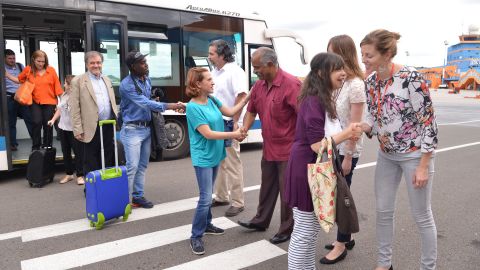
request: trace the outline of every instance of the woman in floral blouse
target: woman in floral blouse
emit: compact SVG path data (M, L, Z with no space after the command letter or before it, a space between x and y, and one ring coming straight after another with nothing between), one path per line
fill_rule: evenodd
M407 187L411 211L420 233L421 239L421 270L435 269L437 254L437 232L431 208L431 195L434 167L434 151L437 146L437 135L438 131L433 107L428 88L421 74L413 68L391 62L397 51L397 44L400 34L381 29L367 34L360 44L361 48L362 60L366 68L366 73L370 74L366 80L367 86L367 100L368 110L366 123L362 123L362 128L368 136L377 135L380 145L375 173L376 219L376 228L378 252L377 270L393 269L392 262L393 225L396 193L403 174Z

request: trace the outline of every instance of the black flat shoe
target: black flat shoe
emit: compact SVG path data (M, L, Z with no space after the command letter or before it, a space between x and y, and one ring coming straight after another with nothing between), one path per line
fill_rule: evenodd
M290 238L290 236L289 235L281 234L277 234L273 236L269 241L273 244L277 244L285 242L289 240Z
M391 265L391 268L390 266L389 270L393 270L393 265Z
M319 262L322 264L334 264L338 262L344 260L347 255L347 250L346 248L342 254L341 254L336 258L332 260L330 260L325 257L321 258Z
M349 250L352 250L355 245L355 240L354 239L350 240L351 241L345 243L345 247ZM326 246L325 244L325 249L329 250L333 250L334 246L333 244L327 244Z
M248 229L252 229L258 231L264 231L267 229L256 224L250 222L246 222L238 221L238 224L243 227Z

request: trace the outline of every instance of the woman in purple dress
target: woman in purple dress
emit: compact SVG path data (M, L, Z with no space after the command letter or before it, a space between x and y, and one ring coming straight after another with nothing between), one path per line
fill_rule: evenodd
M335 53L319 53L311 61L311 70L304 81L299 99L300 104L297 119L295 137L287 167L285 183L285 200L293 208L294 226L288 252L288 269L315 269L316 240L320 227L318 220L315 215L308 183L307 170L307 164L315 162L323 138L330 135L337 144L349 139L358 139L361 134L360 124L353 123L343 131L339 130L325 129L325 123L331 121L338 121L336 113L334 97L332 93L341 87L346 77L343 59ZM328 123L327 127L336 126Z

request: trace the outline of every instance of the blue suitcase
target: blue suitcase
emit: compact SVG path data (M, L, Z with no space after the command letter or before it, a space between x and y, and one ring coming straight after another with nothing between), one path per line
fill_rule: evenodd
M115 120L104 120L99 122L100 127L107 124L113 124L114 131L115 153L115 167L105 168L105 164L102 127L100 129L101 151L102 165L102 169L90 172L86 175L86 207L87 217L90 221L90 226L94 227L98 230L102 229L104 223L109 220L123 216L123 221L126 221L131 211L131 206L129 202L129 196L128 179L126 166L118 166L118 152L115 131Z

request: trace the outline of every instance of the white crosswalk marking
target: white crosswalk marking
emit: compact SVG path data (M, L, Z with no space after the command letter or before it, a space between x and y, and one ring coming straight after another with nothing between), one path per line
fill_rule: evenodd
M286 254L286 251L272 244L265 240L256 242L209 256L170 268L165 270L189 270L198 269L221 270L235 270L240 269L257 264L270 259Z
M86 218L77 220L51 225L21 231L22 242L25 242L48 238L90 230L92 229L89 225L89 221ZM198 197L191 198L160 204L151 209L142 209L144 208L134 209L132 214L131 214L126 222L130 222L155 217L190 210L196 208ZM120 221L109 224L109 226L124 223L124 222Z
M189 239L191 231L191 224L132 237L101 244L73 250L45 256L22 261L21 266L22 270L53 270L68 269L82 266L146 250L185 240ZM213 224L223 229L230 229L239 225L224 217L212 220Z

